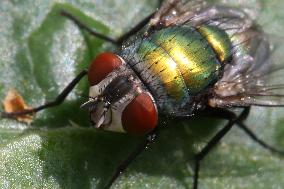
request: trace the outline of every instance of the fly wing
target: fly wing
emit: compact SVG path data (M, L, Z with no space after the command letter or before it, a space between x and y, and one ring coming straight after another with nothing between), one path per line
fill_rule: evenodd
M272 53L270 44L267 35L257 26L253 24L251 26L243 28L240 30L235 30L231 38L233 45L232 50L232 61L224 67L224 72L222 77L214 86L212 96L209 100L209 105L213 106L222 107L243 106L241 107L250 106L284 106L284 94L282 89L284 89L284 84L279 83L273 79L274 76L278 77L277 72L283 71L284 66L274 65L271 57Z
M207 1L203 0L165 0L159 9L152 18L149 23L150 28L160 28L183 24L188 23L192 26L198 25L202 22L210 20L217 18L226 17L246 17L247 15L252 19L257 18L260 7L260 3L255 3L251 5L244 4L237 7L242 7L243 12L239 11L239 9L229 8L225 5L219 4L215 4L213 5Z
M203 0L165 0L159 9L150 21L150 27L158 28L161 27L166 27L177 24L184 20L187 20L192 17L199 11L207 6L207 2Z

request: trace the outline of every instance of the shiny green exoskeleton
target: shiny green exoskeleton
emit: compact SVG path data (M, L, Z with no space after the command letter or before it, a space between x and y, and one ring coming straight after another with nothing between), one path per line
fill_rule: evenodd
M191 114L198 104L195 104L196 98L201 98L210 88L223 74L223 66L230 60L231 50L231 42L229 37L226 32L214 26L204 25L194 27L182 25L162 29L149 34L137 40L122 51L122 56L128 63L140 76L141 81L146 85L157 102L158 110L166 114L180 115Z

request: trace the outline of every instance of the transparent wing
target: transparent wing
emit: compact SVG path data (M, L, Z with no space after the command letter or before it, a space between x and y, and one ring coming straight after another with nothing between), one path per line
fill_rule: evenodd
M284 106L284 93L280 91L284 88L284 84L278 83L273 80L273 76L280 77L277 73L283 71L284 66L278 65L274 65L271 58L272 53L270 44L267 36L260 28L252 23L249 27L249 25L239 30L235 30L230 37L233 43L232 52L233 58L231 62L225 66L223 77L214 85L212 98L208 101L211 106L225 107L232 106ZM236 28L240 27L236 25Z
M174 24L178 24L181 20L187 20L192 17L199 11L207 6L207 2L203 0L167 0L165 1L164 1L160 8L153 17L150 22L150 27L166 27L170 26Z
M193 22L190 24L195 25L198 20L213 19L214 17L241 16L248 15L253 20L257 18L259 10L261 9L261 5L257 2L251 3L242 3L237 5L238 9L242 8L243 12L231 8L237 6L234 4L232 4L230 9L228 9L228 3L223 3L225 4L220 3L216 5L216 3L209 2L204 0L165 0L159 9L153 17L150 22L150 27L158 28L181 24L187 22Z

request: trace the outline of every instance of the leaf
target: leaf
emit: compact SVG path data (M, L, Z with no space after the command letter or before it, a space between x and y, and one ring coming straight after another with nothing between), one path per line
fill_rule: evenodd
M14 88L22 94L27 104L35 106L52 99L83 69L88 67L89 62L98 52L106 50L116 50L116 48L90 36L84 32L80 31L73 23L60 16L58 12L62 9L66 9L77 16L97 31L102 32L113 37L117 37L127 30L157 7L157 1L144 0L140 1L115 0L97 1L65 1L59 5L56 0L48 1L36 1L30 0L22 1L12 0L0 2L0 55L0 100L4 98L9 89ZM6 119L0 120L0 188L102 188L107 182L118 165L135 147L141 140L141 138L89 128L88 115L86 111L79 109L80 104L86 100L83 96L87 95L87 81L83 80L62 105L42 112L37 115L32 126ZM159 134L157 141L137 158L115 184L113 188L191 188L192 184L193 164L192 158L193 152L201 148L215 131L226 123L214 120L202 119L196 119L179 124L172 123ZM237 127L232 130L201 164L200 181L200 188L282 188L284 184L283 178L284 172L283 159L264 150L258 145L253 142L241 131ZM246 123L263 139L279 148L284 147L283 109L253 108L252 113ZM273 42L283 41L283 2L279 0L269 2L259 1L264 7L261 11L258 20L266 32L270 34ZM273 55L273 60L280 63L283 58L283 46L281 42ZM244 3L253 6L257 0L250 0ZM237 1L230 1L233 5Z

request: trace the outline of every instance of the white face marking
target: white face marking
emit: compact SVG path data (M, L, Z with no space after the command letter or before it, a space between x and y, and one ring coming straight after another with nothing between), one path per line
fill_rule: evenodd
M103 129L117 132L126 132L123 128L121 120L122 114L123 111L128 104L134 99L136 95L142 92L142 89L139 87L137 87L135 88L136 92L131 91L123 97L118 101L113 104L111 104L110 109L111 113L107 114L107 117L105 122L104 122L106 125L103 125ZM101 86L103 86L106 84L104 83L109 83L109 81L103 80L103 81L96 85L90 87L89 91L89 95L93 98L97 97L97 96L101 95L104 90ZM110 123L109 120L111 120Z
M108 130L114 131L117 132L125 132L122 126L121 119L121 115L123 110L120 109L122 108L114 109L112 104L110 108L111 114L110 112L107 116L107 120L111 119L111 121L109 125L103 125L103 129ZM89 96L93 98L98 96L101 95L105 88L105 87L102 86L107 86L107 84L111 81L102 80L99 84L90 87L89 92ZM109 78L105 78L107 79L109 80ZM109 117L110 116L112 117Z

